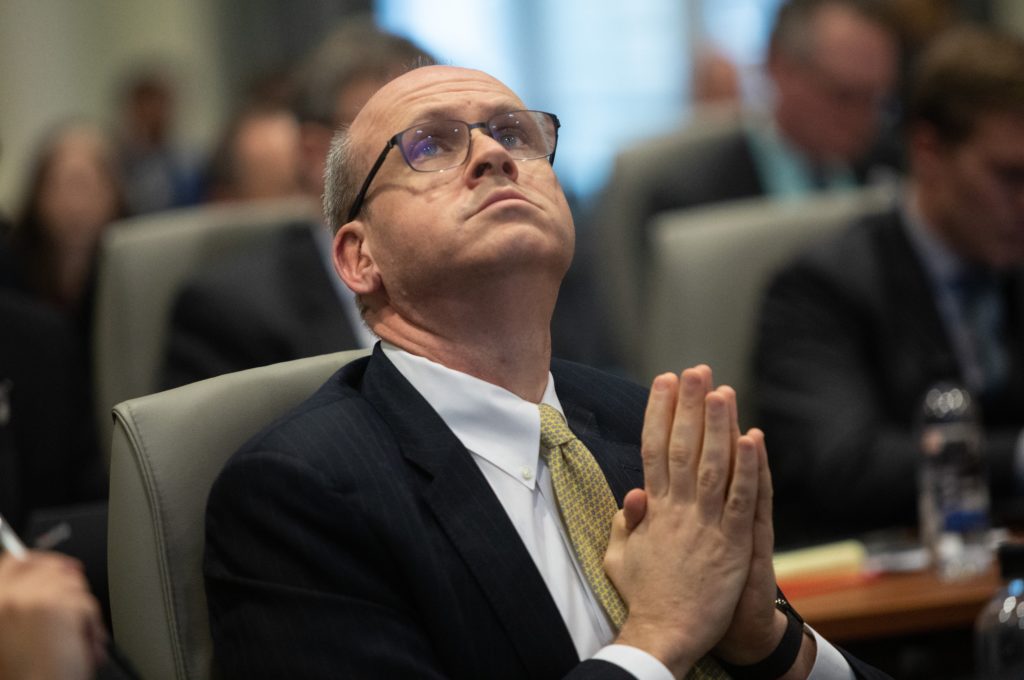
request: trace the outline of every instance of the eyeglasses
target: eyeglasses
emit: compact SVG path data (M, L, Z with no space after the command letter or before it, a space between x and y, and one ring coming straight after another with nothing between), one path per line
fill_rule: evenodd
M554 160L560 123L554 114L539 111L521 110L498 114L486 121L474 123L456 120L439 120L419 124L397 133L387 143L370 170L348 214L348 221L353 220L360 211L370 184L392 148L397 146L408 166L416 172L439 172L460 166L469 158L472 129L484 129L516 160L529 160L547 157L551 164Z

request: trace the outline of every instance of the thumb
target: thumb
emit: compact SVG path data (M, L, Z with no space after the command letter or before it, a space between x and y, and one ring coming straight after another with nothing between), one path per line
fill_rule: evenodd
M647 493L642 489L636 488L628 492L625 497L622 509L625 521L625 531L632 532L645 516L647 508Z

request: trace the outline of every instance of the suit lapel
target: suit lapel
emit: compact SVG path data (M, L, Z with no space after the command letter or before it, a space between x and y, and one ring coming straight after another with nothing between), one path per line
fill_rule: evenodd
M579 662L571 638L544 582L510 520L471 456L437 414L384 356L378 344L367 368L362 390L365 397L391 427L405 458L424 473L416 477L422 481L422 496L445 533L479 584L531 677L550 677L555 673L563 673Z
M884 218L890 223L878 232L880 240L876 250L885 268L879 280L879 296L897 296L903 299L895 303L881 301L881 308L894 311L890 322L890 330L895 336L912 339L906 353L898 358L898 366L902 364L905 371L911 371L914 360L926 364L913 370L914 374L929 376L929 382L959 375L959 368L952 342L940 315L925 267L910 241L898 212L893 211ZM905 377L899 384L916 384L914 380Z
M1007 341L1010 359L1010 376L1008 394L1015 395L1024 395L1024 268L1019 267L1011 274L1007 287L1006 321Z

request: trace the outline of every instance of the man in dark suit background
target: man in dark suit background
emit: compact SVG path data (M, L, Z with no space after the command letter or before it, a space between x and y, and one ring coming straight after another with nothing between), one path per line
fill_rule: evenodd
M880 135L884 99L894 86L898 63L898 39L890 18L878 0L789 0L780 7L770 38L765 69L772 92L770 110L716 119L697 119L682 130L648 140L620 154L602 196L595 221L600 252L617 254L601 261L602 296L615 310L613 318L634 320L610 328L619 361L628 366L636 349L643 346L644 270L648 249L648 224L655 215L667 211L758 196L790 198L820 190L850 188L877 177L881 159L866 156Z
M927 389L938 380L951 380L967 386L979 399L985 428L985 450L994 498L1006 500L1019 494L1024 477L1024 90L1024 44L1018 39L970 28L941 38L924 56L912 82L906 134L912 177L902 206L890 212L870 216L837 237L814 248L786 267L773 282L763 307L756 362L762 425L770 436L778 498L776 517L782 542L808 542L889 526L915 524L917 447L913 430Z
M164 374L164 386L171 387L234 371L344 349L369 346L374 340L359 318L351 293L334 278L330 262L330 233L319 220L297 222L242 251L204 268L184 285L173 307ZM303 63L297 74L293 108L300 125L302 189L310 200L312 216L322 195L324 163L334 128L348 124L368 97L391 77L428 56L406 39L381 32L370 19L349 22L329 35Z
M531 111L503 84L480 72L437 65L409 72L380 89L332 146L327 180L326 213L337 229L333 251L338 274L357 295L366 322L381 339L372 356L345 366L305 403L244 445L228 462L211 491L207 513L205 574L217 663L228 677L317 677L586 678L682 677L694 666L698 677L722 677L718 666L750 667L760 677L852 677L850 662L863 677L879 677L804 628L785 604L778 610L772 566L771 486L761 432L738 433L735 396L729 387L713 388L707 366L657 377L651 393L586 367L551 359L550 318L575 245L572 217L552 169L559 121L551 114ZM577 504L560 471L575 464L588 495ZM561 440L546 439L549 426L566 431Z

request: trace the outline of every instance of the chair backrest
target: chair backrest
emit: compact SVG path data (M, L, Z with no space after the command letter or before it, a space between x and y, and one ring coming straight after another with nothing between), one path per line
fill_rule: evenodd
M736 131L740 123L730 116L717 119L703 119L625 149L616 156L612 174L601 192L600 202L593 218L592 247L599 272L594 286L604 308L608 323L607 334L615 360L634 377L639 377L645 341L643 330L648 313L648 292L644 275L652 246L651 234L654 218L668 200L676 201L672 207L688 204L688 187L693 181L688 172L680 172L680 164L687 168L700 167L701 162L715 162L717 145L707 143Z
M93 359L96 409L101 442L110 442L110 409L118 402L159 390L159 377L170 313L178 289L192 272L209 262L299 220L317 219L316 208L307 198L206 206L173 211L123 220L111 226L105 233L100 251L93 333Z
M228 457L261 428L314 392L336 369L367 352L356 350L296 360L220 376L178 388L122 402L113 409L115 424L112 448L108 534L108 568L114 639L120 648L144 678L203 680L215 676L202 570L205 506L210 487Z
M741 415L752 413L752 352L761 300L770 278L783 264L817 239L826 238L862 215L883 209L894 201L894 187L888 186L849 192L830 192L799 200L750 199L722 205L665 213L654 220L648 284L649 295L643 366L645 380L665 371L674 371L705 362L713 369L716 384L728 384L738 390Z

